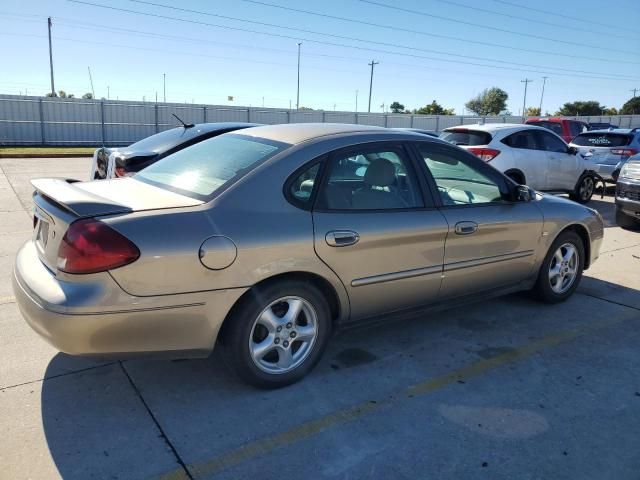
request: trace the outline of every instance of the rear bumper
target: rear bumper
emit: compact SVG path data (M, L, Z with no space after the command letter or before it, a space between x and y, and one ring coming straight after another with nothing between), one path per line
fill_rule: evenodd
M130 296L121 289L108 273L83 276L77 276L77 281L67 278L58 278L44 266L38 257L32 242L27 242L18 253L13 276L13 287L18 305L23 316L32 329L58 350L73 355L90 355L123 358L134 356L196 357L209 355L213 349L220 327L230 308L246 289L234 289L188 294L141 297Z

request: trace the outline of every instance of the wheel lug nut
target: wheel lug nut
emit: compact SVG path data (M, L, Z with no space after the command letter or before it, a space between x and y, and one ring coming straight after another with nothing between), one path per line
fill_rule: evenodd
M279 325L276 330L278 331L276 332L280 332L282 329L281 325L280 327Z
M289 346L289 342L285 340L283 343L284 348L285 347L288 347Z
M292 323L290 322L286 324L286 328L290 329L292 327Z
M291 332L290 335L291 338L295 338L296 336L296 332Z
M279 338L275 338L274 342L275 344L279 344L280 343L280 339Z

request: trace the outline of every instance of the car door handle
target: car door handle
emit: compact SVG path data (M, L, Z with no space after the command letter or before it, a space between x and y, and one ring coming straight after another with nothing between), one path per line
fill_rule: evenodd
M360 236L357 232L347 230L341 231L331 231L326 234L325 239L329 246L338 247L348 246L356 244L359 240Z
M474 222L470 221L462 221L455 224L455 233L458 235L469 235L475 233L478 229L478 224Z

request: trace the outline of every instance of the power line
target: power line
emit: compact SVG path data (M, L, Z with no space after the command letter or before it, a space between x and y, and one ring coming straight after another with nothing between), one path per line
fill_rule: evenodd
M475 40L471 40L458 37L433 33L401 27L354 19L290 7L274 4L257 0L240 0L248 3L270 7L324 18L387 29L395 31L400 31L415 34L467 43L527 52L571 58L579 58L586 59L591 61L595 60L602 61L609 63L619 63L619 60L615 60L589 56L584 56L554 51L530 49L501 44ZM135 0L129 0L138 3L160 5L150 2ZM474 7L469 7L478 10L485 10ZM559 24L550 24L556 26L563 26ZM628 62L633 63L640 64L640 62ZM447 0L435 0L447 2Z
M218 17L239 21L298 31L337 38L410 50L471 59L525 67L549 69L543 72L529 69L525 70L520 69L506 68L508 70L519 70L540 73L547 73L556 72L556 75L562 75L557 71L594 75L600 75L600 72L579 70L519 63L461 54L420 48L412 46L367 40L351 37L288 27L262 22L257 22L219 15L195 10L191 10L148 2L143 2L166 8L204 15ZM188 23L232 30L241 31L283 38L302 40L307 42L393 54L457 63L466 63L477 66L492 67L490 65L467 62L456 61L431 57L412 55L405 53L382 50L298 37L281 34L264 32L238 27L234 27L164 15L121 8L79 0L68 0L70 2L123 12ZM626 75L610 74L608 78L618 77L629 80L634 78ZM503 68L505 67L493 66L493 68ZM141 2L142 0L131 0Z
M422 11L400 7L372 0L356 0L361 2L386 8L401 11L408 13L424 16L474 27L480 28L537 39L550 41L557 44L560 43L577 46L583 48L587 47L610 51L610 47L607 47L564 40L527 33L514 31L486 25L451 18L433 14ZM619 52L621 51L633 55L637 53L633 51L617 50Z
M537 25L546 25L563 28L563 29L568 28L566 24L550 22L506 13L494 10L478 7L473 5L469 5L451 0L435 0L435 1L460 7L473 10L514 19L533 23ZM594 30L591 28L578 28L571 26L572 31L576 30L591 33L600 33L608 36L609 37L615 37L636 40L636 38L624 35L620 35L613 33L610 31L602 31ZM588 24L593 25L592 20ZM557 16L557 12L552 15Z
M550 11L536 8L525 5L515 3L504 0L493 0L494 2L499 3L506 5L548 15L556 17L560 14L556 11ZM637 33L637 30L633 29L625 28L618 26L620 25L606 24L598 21L598 25L605 26L618 30L624 30L632 32ZM593 25L594 22L591 20L583 19L578 17L561 14L563 18L565 18Z
M166 54L174 54L182 56L192 56L232 60L242 62L257 63L295 68L294 65L260 60L250 60L243 58L204 54L195 52L175 51L163 49L143 47L135 47L128 45L100 42L56 36L56 40L72 42L76 44L101 45L131 50L151 51ZM309 40L307 41L312 42L366 51L390 54L395 56L399 55L413 58L430 60L437 62L460 64L511 71L517 71L531 73L552 74L552 72L507 67L487 64L437 58L433 57L362 47ZM556 73L557 76L585 79L603 80L628 81L628 79L596 76ZM438 69L430 66L404 63L390 62L390 64L401 66L426 69L433 71ZM23 36L41 38L44 36L33 34L0 32L0 35ZM324 71L330 70L346 73L359 73L352 70L336 69L321 67ZM336 56L334 57L358 61L362 61L362 59Z

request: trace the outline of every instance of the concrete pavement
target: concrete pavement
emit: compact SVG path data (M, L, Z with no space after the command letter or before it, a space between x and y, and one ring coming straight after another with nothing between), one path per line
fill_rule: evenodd
M591 202L609 220L600 260L588 271L577 294L559 306L542 305L520 294L397 323L350 331L337 336L314 372L305 381L283 390L264 392L243 385L224 367L217 353L207 360L102 362L69 357L51 348L23 322L12 297L10 278L15 249L31 232L29 179L40 176L87 177L90 159L1 159L0 164L0 428L0 479L92 478L270 478L288 476L299 478L533 478L636 479L640 470L640 375L640 328L640 233L622 230L613 224L611 196Z

